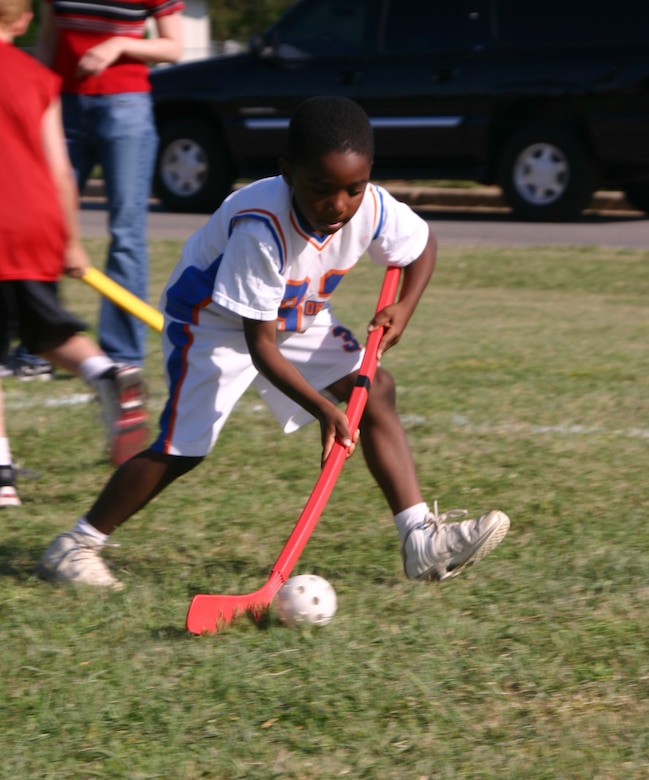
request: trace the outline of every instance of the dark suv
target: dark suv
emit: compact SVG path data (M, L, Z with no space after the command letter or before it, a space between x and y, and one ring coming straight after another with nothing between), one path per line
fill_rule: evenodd
M168 210L212 211L229 191L236 179L276 173L290 115L301 99L317 94L338 94L352 97L366 109L376 133L375 178L471 180L500 186L515 215L522 219L565 220L575 218L587 206L596 187L623 189L636 209L649 211L649 0L557 0L529 3L519 0L302 0L290 8L271 28L251 40L249 52L157 69L152 74L156 118L161 138L154 189Z

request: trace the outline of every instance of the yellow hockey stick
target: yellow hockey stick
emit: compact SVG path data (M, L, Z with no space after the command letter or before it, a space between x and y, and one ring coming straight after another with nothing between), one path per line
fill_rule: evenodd
M81 278L84 282L121 308L144 322L156 331L161 332L163 327L163 315L157 310L109 278L105 274L93 267L88 267Z

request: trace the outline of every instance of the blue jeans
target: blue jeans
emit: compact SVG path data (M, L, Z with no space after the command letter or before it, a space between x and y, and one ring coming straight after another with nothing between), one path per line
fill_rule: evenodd
M81 192L94 166L98 164L102 167L109 209L109 230L111 238L105 272L109 277L143 300L148 300L148 258L147 235L148 201L150 195L158 140L149 93L124 93L108 95L79 95L64 93L62 97L63 119L69 154ZM102 297L98 330L100 347L116 362L140 365L144 362L146 342L146 325Z

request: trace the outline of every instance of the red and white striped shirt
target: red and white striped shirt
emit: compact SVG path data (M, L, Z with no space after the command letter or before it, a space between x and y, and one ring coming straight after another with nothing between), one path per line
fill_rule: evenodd
M62 91L83 94L112 94L124 92L150 92L148 76L149 70L146 64L130 58L122 57L98 76L79 78L76 74L77 63L83 54L90 48L114 36L126 36L140 39L144 37L147 17L157 18L182 11L184 7L182 0L45 0L51 4L59 37L53 68L63 79Z

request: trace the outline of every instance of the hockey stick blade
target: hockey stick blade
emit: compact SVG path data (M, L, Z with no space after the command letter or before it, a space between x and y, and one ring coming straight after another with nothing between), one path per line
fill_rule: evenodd
M320 473L312 492L299 518L272 569L266 583L258 590L247 594L235 595L198 594L191 600L186 619L186 629L194 634L217 633L229 624L239 615L248 614L257 619L268 609L283 583L287 580L319 519L345 462L347 450L341 443L336 442ZM350 396L346 412L350 431L355 432L358 428L378 363L376 355L383 332L381 327L369 334L363 359L355 385ZM391 267L386 270L376 310L380 311L395 300L401 273L399 267Z
M87 284L122 309L141 320L155 330L161 333L163 326L163 314L108 277L104 273L93 267L87 267L81 279Z

